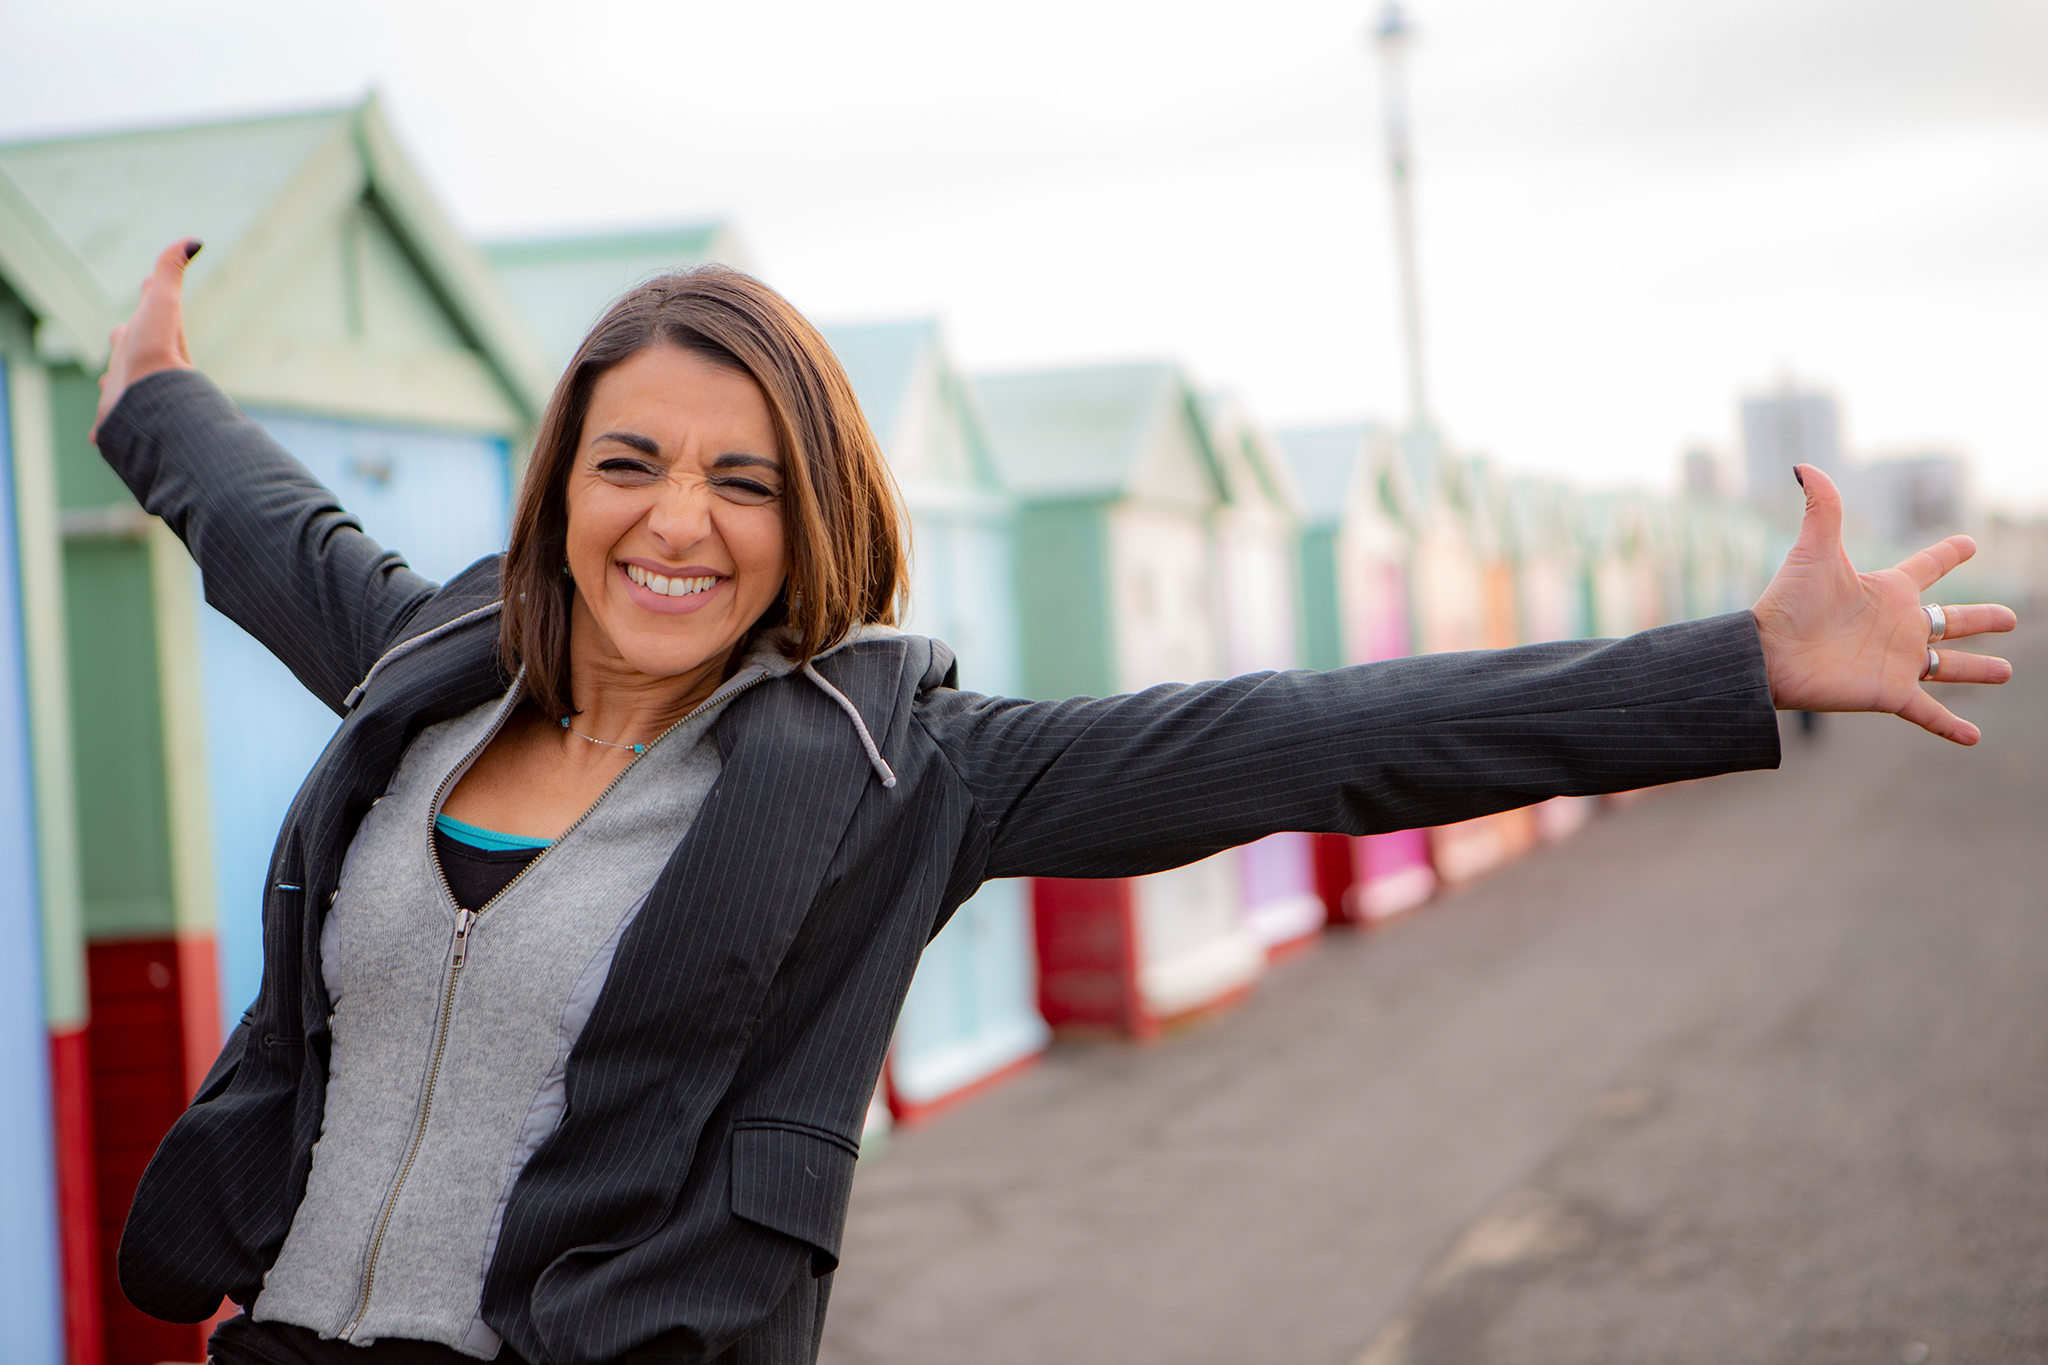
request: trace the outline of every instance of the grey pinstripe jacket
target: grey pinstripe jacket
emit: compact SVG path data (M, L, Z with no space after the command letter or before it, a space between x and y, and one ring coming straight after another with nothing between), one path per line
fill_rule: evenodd
M1167 869L1282 829L1363 833L1454 821L1560 794L1619 790L1777 763L1778 742L1754 621L1746 612L1609 642L1572 642L1154 689L1129 697L1030 703L958 692L945 646L910 635L852 645L817 665L859 711L899 781L885 789L831 699L798 678L761 684L735 701L717 727L724 770L629 933L568 1066L569 1112L517 1181L484 1294L484 1317L526 1359L567 1364L613 1360L811 1360L846 1207L864 1111L921 948L984 878L1129 876ZM292 805L270 864L261 995L143 1177L119 1251L122 1288L145 1311L188 1321L208 1317L224 1292L246 1303L259 1288L297 1209L322 1117L329 1033L316 944L349 838L417 732L499 694L509 681L488 612L390 659L350 708L350 691L395 643L440 629L498 598L499 561L490 558L437 587L369 540L322 486L195 372L162 372L133 385L103 428L101 450L143 504L181 535L203 571L207 599L263 642L344 719Z

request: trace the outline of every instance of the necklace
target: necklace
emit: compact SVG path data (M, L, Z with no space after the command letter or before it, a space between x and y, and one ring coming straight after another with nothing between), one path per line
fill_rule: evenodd
M637 756L645 753L648 746L644 744L620 744L602 740L575 730L570 725L570 717L565 716L560 719L561 726L571 734L599 746L632 751Z

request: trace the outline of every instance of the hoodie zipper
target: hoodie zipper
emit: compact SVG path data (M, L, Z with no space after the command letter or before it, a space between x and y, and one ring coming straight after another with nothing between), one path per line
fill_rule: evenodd
M349 1320L337 1336L351 1343L369 1308L378 1258L396 1205L423 1143L451 1026L453 1002L466 959L469 935L484 912L504 898L553 850L573 835L637 764L679 728L716 703L735 697L772 675L763 671L735 686L730 681L656 737L612 779L580 816L475 912L458 906L430 1052L429 1064L410 1139L395 1180L384 1200L365 1259L360 1292ZM434 821L452 787L496 737L518 704L516 696L487 733L444 778L430 805L426 836L432 849ZM433 859L437 879L449 904L454 902L453 891L437 856Z

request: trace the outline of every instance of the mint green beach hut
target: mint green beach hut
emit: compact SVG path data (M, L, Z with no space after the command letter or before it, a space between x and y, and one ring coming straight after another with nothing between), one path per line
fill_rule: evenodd
M1043 698L1127 693L1160 683L1213 679L1223 673L1225 640L1218 588L1216 521L1228 503L1228 487L1198 399L1179 370L1167 363L981 377L975 381L1003 485L1019 500L1018 569L1026 695ZM1246 921L1238 850L1171 871L1133 879L1035 881L1034 918L1040 964L1040 1008L1050 1023L1147 1036L1174 1018L1215 1007L1246 991L1264 969L1265 948Z

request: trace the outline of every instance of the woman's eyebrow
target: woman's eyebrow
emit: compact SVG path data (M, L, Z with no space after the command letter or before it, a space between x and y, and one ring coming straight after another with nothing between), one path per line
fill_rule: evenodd
M729 452L717 456L712 462L713 468L758 467L781 473L780 462L764 457L738 452Z
M593 445L608 442L622 444L647 456L657 458L661 455L660 448L654 440L638 433L611 431L597 436L593 441Z

